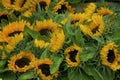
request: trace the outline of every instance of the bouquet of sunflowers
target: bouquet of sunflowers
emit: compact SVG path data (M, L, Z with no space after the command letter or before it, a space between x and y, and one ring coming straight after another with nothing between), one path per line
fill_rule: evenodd
M81 0L0 0L0 80L120 80L120 22L119 24L120 18L120 9L116 8L110 7L108 3L103 4L105 5L100 5L97 3L88 3L78 9L81 11L77 11L74 5L81 3Z

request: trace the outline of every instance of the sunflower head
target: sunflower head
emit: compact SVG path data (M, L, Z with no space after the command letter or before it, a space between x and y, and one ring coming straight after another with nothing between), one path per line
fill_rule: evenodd
M21 51L21 52L11 57L9 61L8 68L14 72L25 72L30 69L32 68L32 67L31 63L35 61L35 57L34 54L29 51Z
M2 32L3 35L4 33L3 37L5 38L6 42L9 42L11 39L13 37L17 34L19 34L23 32L24 30L25 25L29 27L30 28L31 28L33 27L29 25L31 24L25 21L22 20L18 22L13 22L3 27Z
M5 8L10 9L14 9L15 8L14 4L15 0L2 0L1 2Z
M10 16L8 12L5 10L1 12L0 13L0 24L2 19L8 20L9 15Z
M75 9L70 6L69 3L64 1L65 0L60 0L60 3L59 1L53 9L53 12L60 14L61 13L65 13L67 11L69 13L74 13L74 11Z
M118 69L117 65L118 67L118 54L117 45L113 42L107 44L101 49L100 54L100 55L102 62L102 64L107 66L113 70L114 70L114 71Z
M104 30L104 22L102 18L103 17L96 14L95 13L92 17L92 22L89 26L90 29L93 35L92 34L93 37L100 36L101 36Z
M65 36L63 30L60 28L59 28L55 30L52 35L50 41L50 51L54 53L54 52L58 51L62 48L65 38Z
M20 41L23 40L23 33L18 34L20 35L17 34L13 37L11 39L6 46L6 50L7 52L11 52Z
M35 68L37 72L37 73L41 78L43 80L52 80L54 76L55 78L56 74L56 73L51 74L50 72L50 68L53 63L51 59L45 58L46 59L38 60L37 60L35 64Z
M105 28L104 24L104 20L103 22L102 16L101 16L97 14L93 14L92 16L92 20L91 18L92 22L90 24L86 25L84 25L80 24L80 28L85 35L89 35L91 37L96 37L101 36L104 31L104 26Z
M75 45L74 45L72 46L71 46L66 49L65 50L64 54L66 55L66 61L70 68L71 67L75 67L79 65L80 63L80 59L79 52L81 48L79 46Z
M50 18L50 20L38 21L36 21L36 24L34 29L40 33L42 35L46 36L50 36L50 32L51 34L57 27L57 23L53 22Z
M32 0L21 0L21 2L19 1L15 3L17 3L20 5L18 6L20 10L18 11L23 12L24 12L30 8L31 8L32 4ZM18 2L19 2L20 3L18 3Z

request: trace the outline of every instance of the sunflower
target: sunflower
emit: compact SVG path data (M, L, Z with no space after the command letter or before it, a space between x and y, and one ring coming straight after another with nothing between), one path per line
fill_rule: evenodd
M40 35L45 36L48 38L49 38L50 41L51 35L57 28L58 24L52 21L52 19L49 20L40 21L36 21L36 26L35 24L34 30L38 31L40 34ZM45 42L46 42L46 41L45 40Z
M100 57L102 61L102 64L107 66L113 70L115 71L116 70L120 68L120 67L116 67L118 66L118 53L117 46L114 42L110 42L112 43L109 43L103 46L103 47L100 51Z
M35 47L46 48L49 44L49 43L42 40L39 40L35 39L34 42Z
M30 26L30 23L28 23L25 21L22 20L18 22L13 22L7 25L2 28L2 34L5 34L2 36L6 42L9 42L12 36L13 38L15 34L19 34L23 32L24 30L25 25L29 27L30 28L32 28L32 26Z
M104 26L105 28L104 23L104 22L102 18L103 17L97 14L93 14L92 18L92 22L88 25L84 25L86 26L80 24L80 27L84 34L86 34L92 37L94 37L101 36L104 30Z
M50 72L50 68L53 63L51 59L45 58L46 59L38 60L37 60L35 64L35 68L37 72L37 73L40 77L42 80L52 80L55 76L56 78L57 73L56 72L52 74Z
M23 33L18 34L20 35L17 34L13 37L11 39L6 46L6 48L7 52L11 52L20 41L23 40Z
M104 23L104 22L102 18L102 16L100 16L96 14L92 16L92 22L89 26L90 29L93 35L90 36L96 37L97 36L101 36L104 30L104 26L105 28Z
M80 58L79 53L81 49L79 46L76 45L72 45L74 46L71 46L65 49L64 53L66 57L66 61L70 68L71 67L75 67L79 65L80 63Z
M61 13L65 13L66 10L68 13L74 13L75 9L70 6L69 3L64 1L65 0L60 0L60 3L59 1L53 9L53 12L60 14Z
M107 8L100 7L102 8L97 11L99 15L104 15L102 16L109 15L113 14L114 13Z
M5 10L1 12L0 13L0 22L1 24L1 20L4 19L8 20L9 15L10 16L8 12Z
M57 27L58 24L52 21L52 19L48 20L40 21L36 21L36 24L34 29L35 29L37 32L38 30L41 35L46 35L47 37L49 32L50 33L54 31Z
M50 40L50 51L54 53L54 52L58 51L62 48L65 38L65 36L63 30L60 28L59 28L54 31Z
M8 66L9 70L12 70L14 72L25 72L30 69L32 68L32 67L31 63L35 61L35 57L34 54L29 51L21 51L21 52L11 57L9 61Z
M72 14L71 12L70 16L71 24L74 24L79 25L79 23L81 23L86 20L86 15L83 13L78 13Z
M8 0L1 0L1 2L5 8L10 9L14 9L15 8L14 3L16 1Z
M30 8L31 8L32 4L32 0L21 0L21 3L19 0L18 2L20 2L19 4L20 12L24 12Z
M89 3L87 7L84 9L84 13L86 14L87 18L90 18L93 13L94 13L96 9L96 5L93 3Z

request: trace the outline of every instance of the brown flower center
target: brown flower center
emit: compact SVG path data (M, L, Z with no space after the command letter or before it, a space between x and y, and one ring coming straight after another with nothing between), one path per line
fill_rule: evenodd
M2 19L8 20L8 16L7 15L3 15L1 16L0 17L0 24Z
M68 58L73 62L77 62L75 58L78 52L79 51L75 50L70 52L69 53L70 57Z
M20 17L18 16L22 14L20 13L22 12L14 10L13 13L13 15L14 13L16 17Z
M22 4L21 5L22 8L24 5L27 1L28 0L23 0Z
M92 32L93 34L96 33L96 30L97 32L100 25L99 25L97 26L96 27L92 29Z
M42 70L42 72L45 76L49 76L50 74L50 66L47 64L41 64L43 65L39 65L38 68Z
M61 5L61 9L59 9L57 10L58 14L65 13L65 12L67 9L68 8L64 5Z
M23 31L16 31L11 33L7 36L11 36L9 37L16 35L14 34L19 34Z
M107 57L107 61L111 63L115 60L115 55L114 50L109 50L108 53Z
M70 22L72 23L70 24L74 24L80 21L78 20L74 20Z
M46 2L42 1L40 3L39 1L40 7L40 8L45 10L46 5L47 6Z
M15 65L16 65L20 68L22 68L27 65L29 65L30 61L28 58L23 58L25 57L22 58L15 61Z
M43 29L38 32L42 35L49 36L52 31L48 29Z
M15 1L16 0L11 0L11 4L13 4Z

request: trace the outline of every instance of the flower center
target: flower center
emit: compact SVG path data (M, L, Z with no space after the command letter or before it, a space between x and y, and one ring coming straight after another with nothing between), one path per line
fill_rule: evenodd
M93 29L92 28L92 32L93 34L97 32L95 31L98 31L99 25L97 26Z
M29 65L30 61L28 58L24 58L23 56L23 58L16 60L15 65L16 65L21 68L22 68L26 65Z
M67 9L65 5L61 5L61 9L59 9L57 10L58 14L62 13L66 13L65 12Z
M47 64L41 64L43 65L39 65L38 68L42 70L42 73L46 76L50 75L50 66Z
M11 0L11 4L13 4L15 1L16 0Z
M49 36L52 31L48 29L43 29L38 32L42 35Z
M7 36L11 36L9 37L16 35L14 34L19 34L23 31L16 31L11 33Z
M2 19L8 20L8 19L7 15L3 15L1 16L0 17L0 24Z
M44 9L44 11L46 6L47 6L46 2L40 1L42 2L39 2L41 9Z
M17 11L13 11L13 15L14 13L17 18L20 14L21 16L21 12Z
M70 22L72 23L70 24L74 24L80 21L78 20L74 20Z
M70 52L69 53L70 57L68 58L73 62L77 62L75 58L78 52L79 51L75 50Z
M107 61L111 63L115 60L115 55L113 50L109 50L108 53L107 57Z
M21 5L22 8L24 5L27 1L28 0L23 0L22 4Z

